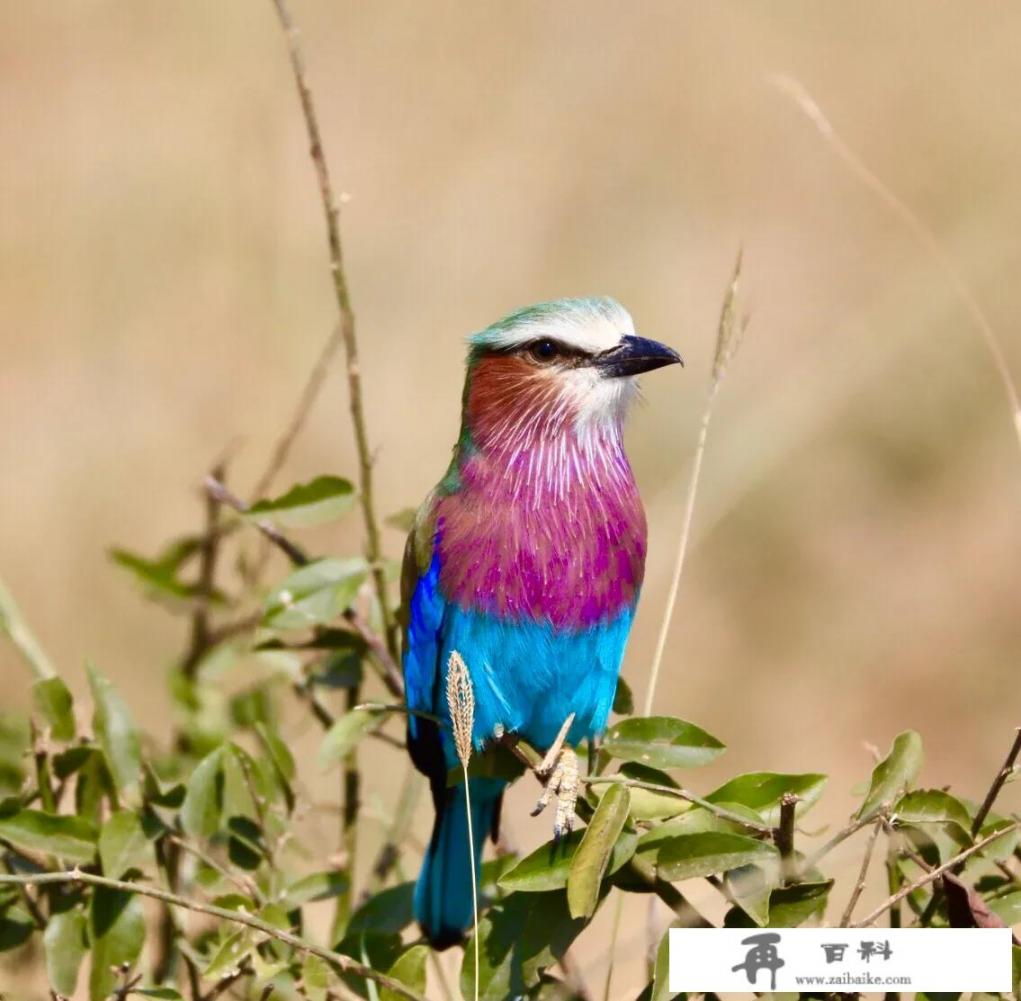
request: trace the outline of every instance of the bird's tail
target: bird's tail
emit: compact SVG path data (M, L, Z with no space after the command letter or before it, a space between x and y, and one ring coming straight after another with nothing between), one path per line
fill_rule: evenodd
M473 895L466 806L466 788L464 783L440 790L434 789L435 821L431 839L415 889L414 904L415 917L435 949L442 949L459 942L473 921ZM505 783L492 778L469 778L475 872L478 881L485 838L495 832Z

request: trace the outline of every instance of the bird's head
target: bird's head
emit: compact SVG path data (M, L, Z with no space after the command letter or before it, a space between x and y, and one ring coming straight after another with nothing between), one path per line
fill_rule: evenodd
M470 337L464 400L464 427L478 447L519 449L529 442L569 433L608 432L618 435L629 404L636 394L638 374L683 361L673 348L636 335L632 318L622 306L611 298L579 298L550 301L519 310Z

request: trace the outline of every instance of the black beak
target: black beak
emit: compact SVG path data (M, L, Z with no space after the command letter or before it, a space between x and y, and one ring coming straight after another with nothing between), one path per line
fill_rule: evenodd
M632 335L625 335L616 347L598 354L594 359L594 363L604 376L614 378L632 376L676 363L683 365L683 360L678 353L668 346L652 340Z

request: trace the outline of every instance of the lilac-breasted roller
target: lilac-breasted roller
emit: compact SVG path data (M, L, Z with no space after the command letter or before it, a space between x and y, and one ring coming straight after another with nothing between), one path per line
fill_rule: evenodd
M475 702L472 738L476 748L515 733L540 750L550 749L567 718L574 714L565 742L570 746L603 732L614 698L622 657L642 582L646 551L646 519L622 439L623 423L641 373L682 360L671 348L636 335L630 315L612 298L554 300L517 311L470 338L460 432L447 473L421 506L405 550L402 602L405 616L404 669L408 707L450 720L446 695L448 661L455 650L467 665ZM449 727L409 714L408 745L415 765L430 779L436 820L415 893L415 915L433 944L442 948L459 940L471 921L473 904L464 784L447 787L447 772L459 765ZM504 782L473 776L469 781L477 867L486 833L495 833Z

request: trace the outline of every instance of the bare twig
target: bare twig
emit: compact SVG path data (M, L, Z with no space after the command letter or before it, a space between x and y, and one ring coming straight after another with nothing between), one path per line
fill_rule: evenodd
M831 851L849 837L878 819L876 813L867 817L854 819L844 828L839 831L805 861L801 868L802 873L809 871Z
M355 319L344 269L338 207L334 195L312 94L307 81L305 62L298 31L285 0L273 0L286 37L291 65L310 142L310 153L319 188L327 231L331 272L339 313L339 332L345 351L350 410L359 464L359 493L366 533L366 553L370 563L383 623L383 631L389 653L396 659L398 651L394 621L387 594L385 577L381 562L382 551L379 525L374 506L373 483L373 458L369 443L363 404Z
M840 920L840 927L845 927L849 925L852 913L866 885L866 880L874 849L882 826L882 822L876 822L871 833L862 862L857 881Z
M401 672L384 639L378 635L355 609L350 608L341 613L344 619L366 644L372 654L380 678L390 693L398 698L403 697L403 682ZM309 556L304 551L278 529L270 519L260 519L253 524L261 533L284 553L295 567L301 567L309 563ZM221 482L212 477L206 477L205 490L240 514L249 512L249 505L231 491Z
M409 765L397 801L397 806L384 843L380 849L372 868L371 882L366 893L366 897L382 888L390 872L399 860L401 846L405 843L419 797L424 786L413 766Z
M777 74L770 81L791 99L817 130L829 146L858 179L887 205L935 261L956 291L985 343L1002 384L1011 413L1018 442L1021 448L1021 401L1001 344L982 308L955 264L933 233L919 218L844 141L815 100L800 81L788 75Z
M257 529L286 555L294 566L299 567L308 563L309 559L303 550L281 533L269 519L260 519L254 523ZM211 474L203 480L206 493L220 503L227 505L240 514L246 514L249 510L249 505L227 488L219 478Z
M932 869L919 879L901 888L862 920L854 923L851 927L867 927L885 912L893 907L906 897L925 886L944 873L950 871L974 854L982 850L994 841L1021 828L1021 821L1014 822L988 835L938 867Z
M331 333L324 345L304 385L296 408L287 427L275 443L269 462L254 487L252 493L253 503L263 498L284 464L294 442L305 423L322 387L334 356L343 343L339 325Z
M781 877L784 884L789 883L795 874L794 848L795 814L799 797L795 794L789 792L782 795L780 803L779 823L773 834L774 840L780 855L781 863Z
M678 594L689 542L708 431L714 403L728 364L737 348L743 325L737 318L737 295L743 257L739 251L723 304L718 328L716 346L710 384L701 420L687 492L675 564L650 670L650 677L644 705L644 715L651 715L654 702L656 688Z
M971 829L972 837L977 837L1003 786L1012 775L1018 758L1021 753L1021 727L1017 727L1014 740L1003 765L997 774L974 818Z
M210 648L210 603L213 591L220 541L220 522L221 498L209 491L205 491L205 528L200 549L198 578L196 584L197 604L192 616L191 641L181 669L187 678L192 678L202 659ZM222 461L213 468L208 478L221 483L224 479L225 467Z
M84 883L156 899L172 906L212 916L228 922L250 927L299 951L315 955L347 973L370 980L411 1001L426 1001L422 996L399 981L345 955L319 946L243 910L232 910L193 900L145 884L116 880L75 869L70 871L37 873L29 875L0 875L0 885L22 885L26 886L65 883Z

